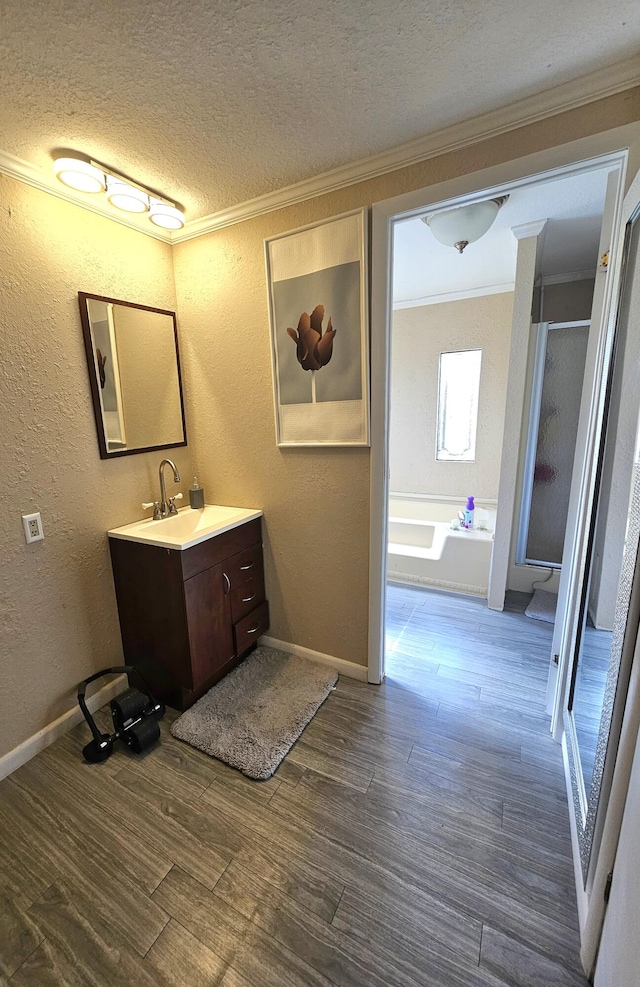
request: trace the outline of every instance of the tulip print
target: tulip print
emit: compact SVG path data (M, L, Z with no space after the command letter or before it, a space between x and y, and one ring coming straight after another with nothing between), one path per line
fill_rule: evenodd
M287 332L297 345L297 359L303 370L317 371L328 364L331 359L333 350L333 340L336 333L332 326L332 321L330 316L324 335L322 328L325 310L323 305L317 305L310 316L306 311L301 314L297 329L287 328Z
M105 388L106 380L105 365L107 361L107 355L102 356L101 350L97 347L96 352L98 370L101 390Z

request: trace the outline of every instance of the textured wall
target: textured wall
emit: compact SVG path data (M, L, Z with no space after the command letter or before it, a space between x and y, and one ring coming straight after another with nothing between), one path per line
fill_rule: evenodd
M497 500L509 357L513 293L510 292L394 311L392 333L391 406L390 427L390 489L397 492L435 494L460 497L462 508L468 495ZM443 351L482 349L481 377L475 462L464 463L438 462L435 458L439 356Z
M188 424L193 459L207 502L261 508L265 514L267 584L272 618L270 635L352 661L366 663L366 633L368 598L368 449L278 449L275 439L269 329L262 240L275 231L273 215L257 221L230 228L219 236L186 242L175 251L181 325L188 327L185 355L191 387ZM307 222L308 203L300 207L296 226Z
M0 756L73 706L76 682L99 668L121 661L119 630L105 530L141 516L141 503L156 494L158 453L104 461L99 456L77 301L78 289L174 310L175 298L170 247L19 183L0 177L0 269L3 275L0 314L2 365L0 388L3 505L0 514L0 540L3 564L0 570L0 652L2 663ZM26 546L19 515L37 510L42 512L45 541ZM177 450L176 460L189 478L188 450Z
M534 294L532 317L533 321L553 321L557 322L590 320L595 281L592 277L581 280L546 285L542 294L539 287L535 289ZM541 312L541 299L543 303Z

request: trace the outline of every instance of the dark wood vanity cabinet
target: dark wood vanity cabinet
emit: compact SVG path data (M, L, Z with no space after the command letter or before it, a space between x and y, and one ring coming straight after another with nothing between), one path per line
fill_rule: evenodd
M269 627L269 615L265 592L260 518L257 518L183 551L109 537L125 662L140 668L154 694L173 708L185 710L237 664Z

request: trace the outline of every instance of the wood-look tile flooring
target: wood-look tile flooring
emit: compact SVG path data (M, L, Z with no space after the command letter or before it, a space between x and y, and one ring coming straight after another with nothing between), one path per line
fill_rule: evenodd
M491 613L481 601L391 586L389 605L389 662L387 682L379 688L343 678L271 780L256 783L170 737L165 718L162 744L145 758L137 760L122 749L103 765L84 765L80 752L88 732L77 727L0 784L1 978L9 985L282 987L550 987L586 984L580 972L567 809L560 752L549 737L543 706L551 628L515 612Z

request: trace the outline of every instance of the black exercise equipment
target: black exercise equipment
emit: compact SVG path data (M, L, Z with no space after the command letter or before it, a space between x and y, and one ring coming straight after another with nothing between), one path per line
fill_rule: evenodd
M83 748L83 755L88 762L97 763L105 761L112 753L115 740L120 739L138 755L147 751L156 744L160 737L159 721L165 715L165 707L163 703L155 700L138 669L132 666L115 666L101 671L91 676L79 684L77 695L78 703L93 736L93 740ZM85 700L86 686L106 674L127 673L129 688L110 702L114 730L114 734L101 733L87 707ZM136 677L143 690L133 688L131 684L132 675Z

